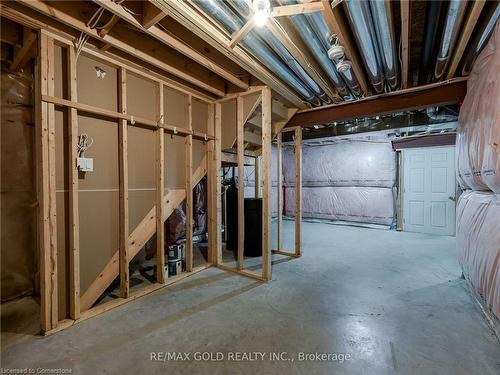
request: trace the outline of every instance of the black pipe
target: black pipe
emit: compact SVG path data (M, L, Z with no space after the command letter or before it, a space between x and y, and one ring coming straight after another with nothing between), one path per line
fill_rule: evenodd
M443 17L444 13L443 9L447 9L447 3L445 7L443 7L443 1L428 1L426 9L426 24L423 48L418 80L419 85L427 84L431 82L434 71L434 65L438 44L437 42L439 29L442 29L442 22L440 22Z

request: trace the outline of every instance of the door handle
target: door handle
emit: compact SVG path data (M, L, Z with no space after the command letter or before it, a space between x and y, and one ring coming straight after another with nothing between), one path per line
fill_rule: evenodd
M454 202L455 202L456 198L455 200L455 196L449 196L448 199Z

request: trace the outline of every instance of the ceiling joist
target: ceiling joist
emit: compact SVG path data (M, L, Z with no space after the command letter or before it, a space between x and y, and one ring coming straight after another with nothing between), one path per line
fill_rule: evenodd
M255 24L255 18L251 16L248 20L240 30L235 33L231 40L229 44L229 46L231 49L241 41L253 28Z
M148 35L151 36L188 57L240 88L244 89L248 89L248 84L230 72L204 56L204 54L192 48L166 32L159 27L152 25L148 28L144 27L133 15L128 12L120 5L108 0L94 0L95 3L134 26ZM151 4L150 7L154 7L160 11L165 15L164 11Z
M143 5L142 26L146 29L148 29L155 25L167 15L163 11L152 4L146 1L141 4Z
M267 68L257 61L243 49L237 45L232 49L228 47L228 36L211 22L203 17L191 2L178 1L174 2L166 2L159 0L149 0L166 12L179 23L194 33L199 37L212 45L218 50L258 79L267 84L274 92L282 97L286 102L295 107L303 109L309 106L293 91L276 77L273 72L269 71Z
M312 2L308 3L304 3L289 5L279 6L272 8L270 15L272 17L290 16L294 15L311 13L318 12L322 11L323 5L319 2Z
M22 47L18 50L14 49L14 56L13 61L10 66L10 71L16 72L23 68L25 65L34 55L35 48L34 47L37 39L37 35L27 27L24 27L23 32L23 43Z
M451 61L447 76L448 79L452 78L455 74L457 68L467 45L483 8L485 4L485 0L476 0L473 4L470 12L462 32L456 48Z
M402 88L404 89L408 88L409 74L409 47L410 29L411 25L410 20L410 1L400 1L401 7L401 40L402 48L401 46L402 69L401 73L402 83Z

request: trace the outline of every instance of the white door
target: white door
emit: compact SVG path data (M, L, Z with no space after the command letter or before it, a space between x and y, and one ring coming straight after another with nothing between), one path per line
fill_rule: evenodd
M403 150L403 229L407 231L444 235L455 235L455 165L455 146L442 146Z

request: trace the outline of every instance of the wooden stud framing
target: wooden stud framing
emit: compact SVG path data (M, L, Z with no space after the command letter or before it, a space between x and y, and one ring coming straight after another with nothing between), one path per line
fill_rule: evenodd
M244 178L245 174L244 163L244 126L243 117L244 115L243 98L238 96L237 101L237 145L238 175L238 194L237 198L238 202L237 204L238 210L238 231L237 254L237 270L241 271L244 266L244 188Z
M301 14L305 14L317 12L322 11L323 7L320 2L311 2L307 3L295 4L290 5L286 5L274 7L271 11L271 17L289 16Z
M466 22L455 49L450 65L447 76L447 79L450 79L454 77L456 70L471 36L482 10L485 4L485 0L477 0L473 2L472 8L470 12Z
M252 17L243 25L244 26L233 35L231 40L229 43L229 47L232 48L240 42L253 28L255 24L255 19L256 18Z
M165 248L164 225L163 219L164 213L164 206L163 202L164 198L165 183L164 174L164 129L159 126L156 135L157 142L156 153L156 233L157 249L156 253L157 271L157 283L164 284L165 282ZM157 88L158 123L162 123L164 118L164 89L163 84L160 83Z
M180 40L165 31L161 28L154 25L158 22L166 15L164 12L151 3L146 1L143 2L145 9L149 9L153 13L149 16L144 12L144 17L148 17L144 19L142 24L131 14L126 11L121 5L107 0L95 0L95 2L106 9L152 37L173 48L189 58L195 61L240 88L246 89L250 86L234 74L229 71L208 58L201 52L194 49Z
M32 31L28 28L24 26L23 33L23 44L21 48L14 53L14 57L13 61L10 66L10 70L15 72L24 67L24 66L29 60L33 56L34 48L37 38L37 34Z
M212 261L214 265L218 265L222 263L222 205L221 172L221 137L222 107L220 103L214 103L215 119L214 133L215 139L214 160L213 164L215 181L215 195L214 199L216 200L215 205L216 214L215 219L215 229L216 233L214 247L215 245L215 255L213 261Z
M408 88L409 74L409 45L410 19L410 1L404 0L400 2L401 6L401 27L402 37L401 35L402 45L401 51L402 57L402 70L401 74L402 80L402 88L404 89Z
M282 136L280 132L277 136L277 206L278 210L277 215L277 251L283 251L283 235L282 231L283 213L283 194L282 187L283 183L282 170Z
M255 181L254 185L254 194L255 198L259 198L260 196L260 156L259 156L255 158L254 181Z
M129 226L128 184L128 153L127 136L128 132L127 125L127 120L121 119L119 122L119 201L119 256L120 282L120 294L122 298L129 298L129 265L128 248ZM119 105L121 113L127 113L127 108L126 103L127 99L126 88L126 69L123 68L119 70Z
M142 25L145 29L149 29L157 23L167 15L163 11L147 1L143 1L143 12Z
M69 189L69 257L70 291L69 295L70 303L70 317L77 320L80 316L80 273L79 234L79 216L78 195L79 193L78 172L76 164L77 154L78 132L78 114L76 109L72 108L68 108L67 112L69 117L68 126L68 142L69 174L70 178ZM77 79L76 56L74 47L68 46L66 50L68 63L67 80L69 87L69 96L72 101L77 101Z
M299 127L295 129L295 255L300 257L301 253L301 233L302 211L302 129Z
M40 272L41 280L40 285L41 325L42 331L47 331L57 326L58 322L57 264L56 188L55 183L55 109L53 104L41 102L40 97L45 94L54 95L54 40L42 32L39 39L39 44L36 99L37 111L37 139L38 143L37 154L38 171L37 176L37 185L39 205L39 238Z
M262 221L263 225L262 232L262 278L266 280L271 280L271 204L271 154L272 128L272 123L271 103L272 99L271 94L271 89L266 87L262 91L262 180L263 184L262 188L263 216Z
M186 237L186 271L191 272L193 268L193 197L192 174L192 154L193 138L191 134L185 137L186 155L186 171L185 175L186 181L185 187L186 191L186 225L185 229ZM187 123L187 127L190 132L192 129L192 96L188 95L187 117L186 115Z

